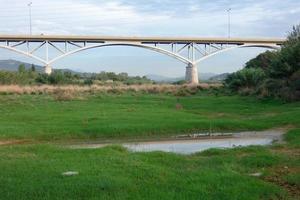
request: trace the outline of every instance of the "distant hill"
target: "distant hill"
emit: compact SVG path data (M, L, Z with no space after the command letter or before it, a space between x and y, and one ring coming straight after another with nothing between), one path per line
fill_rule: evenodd
M223 81L227 78L230 73L224 73L222 74L221 74L214 76L210 78L209 77L209 81L214 82L219 82Z
M179 77L175 78L169 77L158 75L152 74L148 74L150 75L146 75L147 78L157 82L163 82L170 83L182 80L185 80L185 77ZM200 80L205 81L209 80L212 77L217 76L217 74L211 73L199 73L199 75L198 75Z
M7 59L9 60L0 60L0 70L7 71L18 71L19 66L22 64L24 64L26 70L31 69L32 64L15 60L11 59ZM53 69L57 71L70 72L74 74L80 73L69 69ZM35 65L34 63L35 68L37 72L44 72L44 67L39 65Z
M152 80L156 82L164 82L168 83L175 82L180 80L184 80L184 78L178 77L177 78L171 77L162 76L160 75L150 74L145 76L147 77L147 78Z
M205 81L209 80L210 78L218 75L219 74L211 73L199 73L198 75L200 80Z
M8 60L0 60L0 70L11 71L18 71L18 67L22 64L24 64L26 70L30 69L32 65L32 64L27 63L23 62L10 59ZM36 70L36 71L41 72L42 72L44 68L43 67L38 65L34 65Z

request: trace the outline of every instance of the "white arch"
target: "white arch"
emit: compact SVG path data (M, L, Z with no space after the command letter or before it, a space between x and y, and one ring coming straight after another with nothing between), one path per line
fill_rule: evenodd
M82 51L95 48L99 48L109 46L127 46L140 47L146 49L152 50L166 55L174 58L186 64L192 63L193 62L189 60L180 55L164 49L158 47L143 45L145 44L133 43L109 43L107 44L100 44L84 47L68 52L49 61L48 64L49 65L60 59L64 58L65 57L76 53Z
M0 48L6 49L20 54L30 57L39 61L46 65L47 65L47 62L44 60L34 55L27 52L25 52L21 50L8 46L2 45L0 45Z
M257 45L259 44L244 44L246 45L241 45L232 47L217 51L211 54L205 56L197 60L196 60L194 64L196 65L200 62L206 59L208 59L208 58L218 54L221 53L235 49L239 48L252 47L257 47L273 49L280 49L280 46L276 45L263 44Z

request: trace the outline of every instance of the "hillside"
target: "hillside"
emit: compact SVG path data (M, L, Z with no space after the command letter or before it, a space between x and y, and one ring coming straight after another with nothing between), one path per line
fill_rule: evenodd
M0 70L11 71L18 71L18 69L19 65L24 64L26 70L30 69L32 65L32 64L24 62L14 60L10 59L6 60L0 60ZM41 72L43 71L43 67L39 65L34 65L36 70L36 71Z
M209 77L209 81L214 82L221 82L225 80L228 76L230 73L225 73L217 75L216 75L210 78Z
M24 65L26 70L30 69L32 65L31 63L28 63L15 60L11 59L7 59L9 60L0 60L0 70L6 71L10 71L15 72L13 71L18 71L18 67L22 64ZM70 72L74 74L78 74L80 73L69 69L52 69L55 71L56 71ZM44 72L44 67L39 65L35 65L34 63L35 68L37 72Z

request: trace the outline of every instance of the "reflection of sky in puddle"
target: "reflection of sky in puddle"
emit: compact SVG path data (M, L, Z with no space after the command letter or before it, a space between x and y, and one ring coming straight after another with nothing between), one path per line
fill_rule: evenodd
M271 138L232 138L228 139L222 139L200 140L192 140L180 141L158 142L154 142L130 144L124 144L125 147L132 151L142 151L140 152L158 151L171 152L185 154L189 154L206 150L212 148L231 148L239 146L262 145L267 145L272 143L273 139Z

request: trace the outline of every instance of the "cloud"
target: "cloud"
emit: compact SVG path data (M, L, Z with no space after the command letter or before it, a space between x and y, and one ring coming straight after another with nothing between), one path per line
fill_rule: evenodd
M300 2L292 0L286 0L284 4L279 0L267 0L263 1L253 0L235 1L229 0L218 0L214 1L202 0L188 0L184 1L178 0L134 0L130 1L120 0L113 0L109 1L99 0L54 0L50 1L46 0L32 0L32 16L34 33L38 34L42 33L47 34L93 34L116 35L183 35L225 36L227 32L227 16L226 9L232 7L232 24L233 34L237 36L245 36L251 35L255 36L274 35L277 31L277 36L283 36L287 27L299 22L300 14ZM3 33L28 33L29 20L28 13L27 0L0 0L2 7L0 10L0 31ZM277 30L282 26L284 30Z
M76 34L84 34L107 33L110 31L115 31L110 34L122 33L129 30L136 29L140 26L144 26L150 23L157 23L168 18L169 16L162 14L155 14L155 15L139 12L135 7L116 1L98 3L64 0L57 1L57 0L50 1L40 0L42 1L33 2L32 9L32 15L33 29L35 33L43 33L45 34L58 32L56 33L64 32ZM11 11L3 14L5 15L1 17L2 22L4 20L10 22L5 24L9 27L14 27L15 31L19 33L24 32L24 28L28 27L28 9L25 5L25 0L22 7L19 1L14 0L9 3ZM0 1L0 4L8 4L7 1Z

